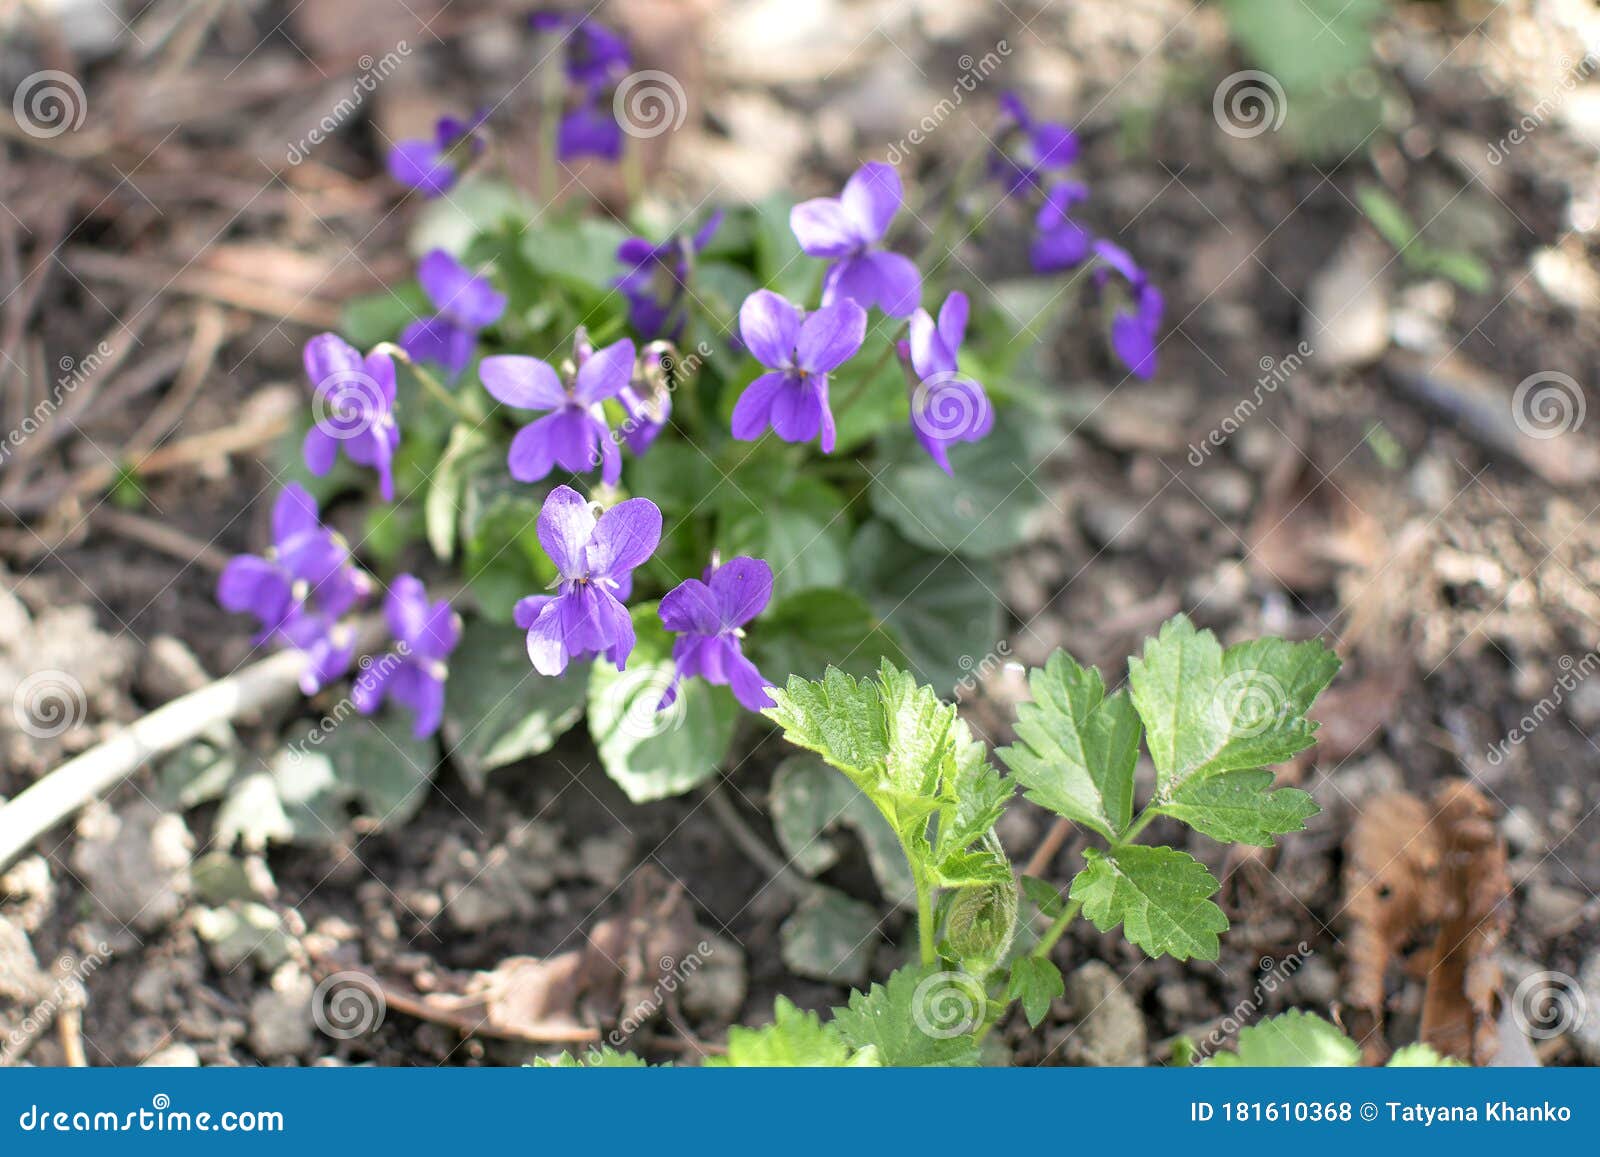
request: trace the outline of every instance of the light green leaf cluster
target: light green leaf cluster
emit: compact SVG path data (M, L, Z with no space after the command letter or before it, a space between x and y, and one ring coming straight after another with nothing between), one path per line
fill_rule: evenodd
M1297 1010L1291 1010L1240 1030L1234 1050L1218 1053L1199 1063L1209 1067L1356 1067L1361 1061L1361 1048L1334 1025L1317 1015ZM1391 1057L1387 1067L1464 1067L1460 1061L1441 1056L1430 1046L1418 1043L1402 1048Z

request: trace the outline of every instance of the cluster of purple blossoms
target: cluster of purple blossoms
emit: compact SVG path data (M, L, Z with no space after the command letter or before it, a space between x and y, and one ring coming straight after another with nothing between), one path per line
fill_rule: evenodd
M434 316L413 321L404 331L399 344L413 360L433 363L452 375L458 374L471 362L479 331L499 320L507 305L507 296L495 290L487 278L474 273L441 248L424 255L418 266L418 277L421 287L437 312Z
M364 356L334 333L323 333L312 338L303 349L304 368L313 386L314 423L303 441L303 460L312 474L321 477L331 470L342 448L351 462L377 470L384 501L394 501L392 462L400 441L400 432L394 413L396 394L396 371L390 355L378 349Z
M343 539L321 523L315 498L295 483L283 488L272 510L272 546L264 556L240 555L229 561L218 580L217 601L229 612L254 614L261 626L253 642L277 641L302 651L308 659L299 682L308 696L347 670L354 655L355 635L343 617L362 603L372 590L371 578L355 564Z
M352 700L358 711L367 716L376 712L386 698L402 705L413 714L413 737L420 740L436 733L442 721L448 672L447 659L460 641L462 623L447 601L431 602L421 581L409 574L401 574L391 586L385 604L385 619L397 648L374 661L352 684Z
M528 21L537 32L562 35L563 71L575 95L573 105L563 115L557 130L556 151L558 159L565 162L588 156L614 161L620 158L625 139L606 94L631 69L632 57L626 40L614 30L577 12L548 11L533 14Z
M438 120L433 137L401 140L390 148L387 159L388 172L393 179L431 198L442 196L459 181L463 166L459 163L463 157L469 160L483 151L484 142L478 131L488 118L489 111L483 108L466 120L447 116Z
M487 392L507 406L550 413L521 429L513 439L508 454L508 467L514 480L537 483L557 465L572 473L585 473L600 464L604 484L616 486L621 474L621 454L605 417L603 402L618 397L630 384L635 370L635 346L626 338L600 350L590 351L581 337L577 344L576 369L565 378L545 361L524 355L495 355L482 360L478 373Z
M675 341L681 336L687 316L687 286L694 257L708 246L723 221L723 213L719 210L712 213L693 235L675 235L658 245L640 237L631 237L622 242L615 255L626 271L613 283L628 301L630 326L644 339L661 338Z
M852 300L865 309L877 307L890 316L906 318L917 308L921 293L921 274L909 258L882 248L882 242L904 199L898 172L888 164L875 162L862 166L848 180L839 198L817 198L798 204L791 210L790 225L804 253L831 261L823 282L822 304L826 306L840 300Z
M1089 197L1086 185L1063 176L1082 151L1077 136L1068 126L1035 119L1018 96L1009 92L1001 97L1001 145L990 159L990 175L1000 183L1006 196L1039 196L1029 257L1035 272L1049 274L1076 268L1094 256L1102 263L1095 271L1094 284L1103 291L1113 271L1125 281L1132 299L1131 309L1118 310L1111 324L1111 343L1113 351L1135 376L1148 379L1157 367L1157 346L1164 305L1162 295L1126 252L1109 242L1096 239L1090 231L1071 217L1071 210Z

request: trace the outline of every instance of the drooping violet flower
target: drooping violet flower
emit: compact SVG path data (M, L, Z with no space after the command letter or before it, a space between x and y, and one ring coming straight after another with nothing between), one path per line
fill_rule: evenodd
M1000 148L990 157L990 175L1000 181L1008 196L1043 187L1047 174L1070 167L1078 158L1081 148L1077 135L1067 125L1036 120L1018 95L1008 92L1000 97Z
M1157 348L1160 328L1164 313L1164 297L1127 252L1111 242L1102 240L1096 243L1095 252L1103 264L1095 270L1095 284L1103 289L1115 271L1126 283L1132 301L1116 310L1111 323L1111 343L1113 351L1136 377L1148 380L1156 372L1158 361Z
M565 383L555 369L542 360L520 355L496 355L481 361L478 375L488 392L502 403L523 409L552 411L519 431L508 452L508 467L514 480L533 483L545 477L556 464L573 473L585 473L600 464L604 484L615 485L621 477L621 453L606 422L602 402L618 395L629 383L635 363L635 348L631 340L624 339L582 358L571 380Z
M676 371L677 353L671 342L655 341L647 345L641 352L631 381L617 394L627 418L618 431L634 456L642 456L669 423L672 411L672 388L671 375Z
M343 540L321 523L315 499L297 483L283 488L272 510L272 546L264 556L242 555L230 560L218 580L218 603L230 612L253 614L261 626L254 640L257 645L275 639L303 651L309 660L301 676L301 688L309 695L347 669L354 650L354 631L338 621L371 593L371 579L355 565Z
M686 319L684 304L693 258L711 242L723 219L722 210L716 210L692 236L674 235L657 246L642 237L631 237L622 242L615 255L626 270L614 283L629 301L629 321L636 332L645 339L664 338L675 340L681 335Z
M455 185L460 175L456 155L464 150L472 156L482 152L485 142L475 133L488 118L489 110L483 109L467 120L446 116L437 121L434 138L407 139L397 142L390 148L387 159L388 171L393 179L431 198L439 197Z
M576 105L562 116L557 129L556 151L559 161L568 162L587 156L613 161L620 159L624 143L624 134L615 117L611 102L602 98L598 93L588 93L581 98Z
M397 649L370 660L362 659L364 671L352 684L352 701L359 712L367 716L377 711L386 697L408 708L413 716L413 737L420 740L436 733L442 719L448 658L460 641L461 621L445 600L430 603L424 584L412 575L402 573L391 586L385 604L385 617Z
M1094 243L1093 234L1069 217L1069 209L1088 198L1088 189L1079 182L1066 181L1052 186L1043 199L1035 217L1035 232L1030 249L1030 261L1035 271L1042 274L1057 272L1078 266L1090 256Z
M535 669L544 676L560 675L571 661L599 654L622 670L635 644L635 635L629 614L621 600L631 591L631 572L653 554L661 536L662 518L659 508L647 498L633 498L617 504L596 518L594 509L572 488L558 485L547 498L536 523L539 540L558 570L557 594L532 596L519 601L514 613L519 626L526 624L528 653Z
M817 198L797 204L791 211L790 226L803 251L810 256L832 260L823 283L822 305L850 299L865 308L877 307L894 317L908 317L920 301L921 277L914 263L907 257L881 249L881 243L904 198L896 169L880 161L864 165L848 180L839 198Z
M773 593L773 573L764 560L741 556L707 569L703 579L687 579L662 598L658 612L665 629L678 635L673 644L674 677L658 705L658 711L674 703L682 679L700 676L713 685L728 685L742 706L757 712L774 704L767 690L773 686L742 652L743 627L766 607Z
M563 43L563 68L571 84L593 90L614 82L627 73L632 65L631 52L624 37L600 22L574 11L547 10L531 13L529 25L539 32L568 34Z
M963 340L969 314L969 303L965 293L951 292L940 311L937 326L926 310L920 309L910 319L908 341L903 352L917 381L911 392L911 417L914 435L937 465L947 474L952 474L947 448L955 442L978 442L993 429L994 410L980 383L959 373L958 352Z
M803 444L819 436L822 450L831 454L837 436L828 396L828 374L856 353L864 340L867 319L865 309L851 299L839 300L808 315L782 297L764 288L747 297L740 310L741 336L750 353L770 371L756 378L745 390L733 410L731 427L735 439L754 440L769 426L780 439Z
M377 350L365 356L333 333L322 333L307 341L303 354L305 370L314 388L313 400L314 424L304 439L302 450L305 463L312 474L323 477L333 467L341 447L352 462L377 470L384 501L394 500L392 461L401 437L395 417L396 381L394 363L388 354Z
M470 363L479 331L498 320L505 310L507 297L495 290L487 278L474 273L443 249L433 249L418 264L418 279L425 294L438 312L435 316L413 321L403 332L399 343L413 359L435 363L454 376Z

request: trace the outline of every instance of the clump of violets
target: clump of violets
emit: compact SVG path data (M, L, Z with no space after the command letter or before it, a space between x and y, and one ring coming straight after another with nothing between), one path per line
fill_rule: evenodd
M534 669L546 676L560 675L573 660L601 655L622 671L636 641L632 622L623 601L631 591L632 571L650 558L659 543L663 519L659 508L647 498L633 498L617 504L596 517L595 509L570 487L557 485L545 500L537 521L538 539L558 571L556 595L536 595L520 600L514 611L517 624L527 629L527 647Z
M621 475L621 454L604 415L603 402L618 396L631 380L635 363L635 346L627 338L591 353L582 337L577 343L575 371L563 375L541 359L520 355L496 355L481 361L478 374L486 390L500 402L522 409L551 412L521 429L512 441L507 460L511 476L521 482L539 482L557 465L573 473L585 473L600 464L604 484L616 485Z
M909 321L909 339L899 348L903 360L908 363L915 382L911 391L911 418L914 435L937 465L947 474L953 473L947 452L954 442L978 442L993 429L994 410L981 384L959 373L958 354L964 338L969 315L969 301L964 293L952 291L941 308L937 324L926 310L919 309Z
M305 694L314 694L349 668L355 645L354 629L340 620L366 599L371 590L371 578L356 566L343 539L322 524L315 499L301 486L285 485L273 507L272 545L264 556L240 555L229 561L218 580L217 598L226 611L255 615L260 626L254 643L276 641L300 650L307 658L299 682Z
M1046 193L1035 215L1034 235L1030 248L1030 261L1035 271L1043 274L1063 271L1077 267L1090 256L1095 240L1088 229L1071 218L1069 210L1089 197L1087 187L1076 181L1065 181L1052 186Z
M672 410L672 398L670 378L677 360L676 351L670 342L656 341L649 344L641 351L636 368L629 382L617 395L625 413L625 421L618 431L634 456L642 456L670 422Z
M768 371L749 384L737 402L732 415L732 435L741 440L754 440L769 426L781 440L803 444L819 437L823 453L832 453L837 433L829 403L828 374L858 352L865 337L866 311L852 299L839 300L808 315L777 293L760 289L746 299L740 310L741 336L747 349Z
M575 95L572 105L562 116L557 128L556 155L563 163L589 155L614 162L621 156L625 139L606 94L631 68L632 56L626 40L620 34L597 21L575 12L547 11L533 14L528 21L539 32L563 36L563 73Z
M1164 295L1150 282L1146 273L1125 250L1108 241L1096 242L1096 254L1103 264L1095 270L1095 284L1104 291L1113 273L1121 277L1126 287L1126 302L1115 310L1111 324L1111 342L1113 350L1135 376L1146 380L1155 374L1158 361L1157 350L1160 327L1164 312Z
M1007 92L998 99L1001 114L997 146L990 158L989 173L1001 183L1008 195L1042 190L1053 175L1071 167L1080 156L1081 146L1076 133L1068 126L1035 118L1017 93Z
M431 198L442 196L458 182L463 167L460 163L464 155L468 160L483 151L484 142L478 131L488 118L488 110L479 110L472 118L464 119L447 116L440 119L431 138L404 139L391 146L387 159L387 169L393 179Z
M396 371L390 355L380 349L364 355L333 333L323 333L310 339L303 350L304 367L313 386L315 421L302 443L303 458L310 473L320 477L332 470L341 449L353 463L377 470L384 501L394 501L392 462L401 438L394 412L396 396Z
M848 180L839 198L817 198L795 205L790 216L791 229L805 254L832 261L824 277L822 301L823 306L842 300L854 301L864 308L877 307L890 316L908 317L918 305L921 293L921 276L911 259L883 248L881 244L904 199L898 172L889 164L874 162L862 166Z
M712 213L701 227L691 235L676 234L657 246L642 237L631 237L622 242L615 255L626 270L614 283L628 301L630 326L644 339L663 338L676 341L682 333L686 319L687 286L694 258L711 242L723 219L723 213L719 210Z
M352 700L358 711L367 716L376 712L386 698L400 704L413 714L413 736L420 740L436 733L442 721L448 672L447 661L461 637L461 622L446 600L430 602L423 582L410 574L401 574L391 586L384 607L386 622L397 647L372 661L352 685Z
M418 264L418 282L437 312L434 316L413 321L403 332L399 343L412 359L436 364L452 375L457 374L471 362L479 331L499 320L506 307L507 297L494 289L488 278L474 273L446 251L434 248Z
M673 646L674 676L657 709L669 707L676 699L683 678L701 677L711 684L729 686L739 704L756 713L774 704L768 692L773 685L742 652L743 627L767 607L773 592L773 575L768 562L742 555L706 569L703 579L687 579L662 598L658 612L664 628L677 635Z

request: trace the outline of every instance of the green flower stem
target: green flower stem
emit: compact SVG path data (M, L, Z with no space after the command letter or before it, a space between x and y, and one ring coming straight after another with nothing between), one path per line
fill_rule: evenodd
M836 422L859 399L895 352L898 341L905 336L905 330L901 330L888 342L884 350L852 387L850 391L833 410Z
M913 874L917 897L920 960L924 966L933 965L937 960L937 956L933 910L933 889L928 883L922 871L913 864Z
M1081 909L1083 901L1075 900L1070 902L1053 923L1032 951L1033 956L1043 959L1048 959L1054 947Z
M373 352L382 352L408 367L427 391L459 417L468 421L476 422L480 417L464 405L461 400L418 363L401 347L392 343L384 342L375 347Z

